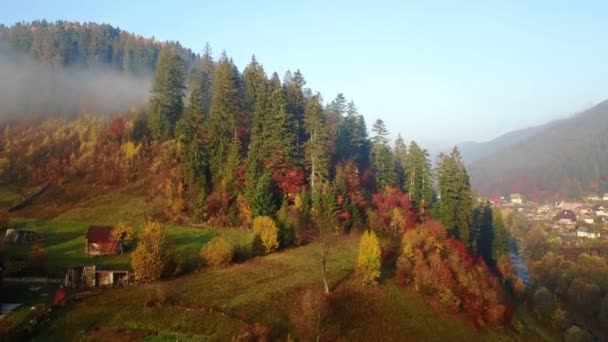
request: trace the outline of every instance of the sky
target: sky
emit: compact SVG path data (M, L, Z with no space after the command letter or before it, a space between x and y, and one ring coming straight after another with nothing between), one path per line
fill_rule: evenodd
M44 1L19 0L2 5L0 22L5 25L38 19L109 23L127 31L161 40L173 40L200 53L208 41L217 56L224 49L242 70L254 53L268 73L301 69L309 87L322 93L325 101L331 101L339 92L354 101L370 127L375 119L382 118L393 136L399 133L407 140L415 140L433 149L465 141L486 141L506 132L569 116L608 98L608 43L608 2L604 1L379 1L176 1Z

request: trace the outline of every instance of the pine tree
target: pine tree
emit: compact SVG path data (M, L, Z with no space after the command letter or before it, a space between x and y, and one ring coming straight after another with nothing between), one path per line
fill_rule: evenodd
M510 235L507 229L501 214L500 210L496 209L493 212L493 220L492 225L494 233L494 238L492 246L492 258L495 263L497 263L501 257L509 253L510 241Z
M462 161L456 146L449 155L441 154L439 158L438 173L439 189L441 200L441 221L452 234L470 248L471 244L469 239L470 229L473 219L472 214L473 202L469 179L466 169Z
M395 146L394 150L395 158L396 171L399 187L405 189L406 187L407 181L405 177L406 176L407 154L407 146L404 141L401 135L399 133L395 142Z
M293 75L290 71L287 71L284 77L283 87L284 89L287 112L293 117L293 121L295 125L296 138L295 142L296 154L299 160L303 155L304 145L306 141L305 116L305 110L307 105L304 93L304 89L305 81L301 73L298 69Z
M313 197L314 198L319 194L322 186L328 180L329 174L329 163L327 147L327 128L325 123L323 110L317 97L308 103L305 114L305 126L306 132L309 137L305 147L306 162L310 171L309 182Z
M388 132L382 120L378 119L373 125L372 130L375 134L372 139L371 154L370 158L373 170L375 175L378 188L381 189L385 187L394 185L396 181L395 166L395 161L391 149L389 145Z
M268 99L266 75L263 68L253 56L251 62L245 69L243 73L244 94L245 98L244 101L245 111L251 114L251 119L250 134L246 178L246 190L245 195L251 206L255 200L258 180L263 171L263 161L268 158L267 141L265 138L265 131L269 122L267 100Z
M233 177L223 173L223 166L227 159L230 151L230 147L236 135L238 140L239 119L242 117L241 110L242 112L239 84L240 84L239 77L235 72L234 66L224 52L218 63L215 73L213 84L213 93L210 111L210 128L214 135L212 140L213 152L211 156L211 169L214 183L219 183L226 177Z
M406 182L404 189L408 194L415 207L423 214L426 207L430 205L433 193L432 184L431 164L429 155L427 151L420 148L418 144L414 141L412 141L405 159L405 172L403 177Z
M278 207L278 201L274 194L274 186L272 177L269 171L265 171L257 180L253 197L250 203L252 219L258 216L274 216Z
M183 100L185 86L184 61L180 55L170 46L166 45L161 51L158 61L155 78L153 84L150 104L151 108L150 126L153 136L158 139L169 139L173 137L176 123L182 114L184 105Z
M200 62L199 69L200 78L199 76L199 84L201 103L201 108L205 119L209 119L211 105L212 101L213 87L213 83L215 70L215 64L213 60L211 48L207 42Z

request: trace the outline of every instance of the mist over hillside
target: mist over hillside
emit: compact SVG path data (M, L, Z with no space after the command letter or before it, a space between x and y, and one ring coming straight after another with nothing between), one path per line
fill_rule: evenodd
M148 77L138 77L126 74L102 66L86 67L82 66L54 67L4 47L0 52L0 104L0 119L17 118L44 115L52 115L69 116L85 112L103 114L127 110L133 105L146 103L148 99L152 80Z

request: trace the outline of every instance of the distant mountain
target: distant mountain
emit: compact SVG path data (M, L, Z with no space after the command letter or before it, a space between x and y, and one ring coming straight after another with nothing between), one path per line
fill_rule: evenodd
M462 144L464 158L469 161L469 171L473 187L482 195L491 196L509 193L522 193L532 199L578 198L589 192L608 192L608 100L567 119L554 121L547 124L506 134L486 144Z
M545 126L535 126L506 133L496 138L486 142L464 142L457 145L463 157L465 164L469 165L476 161L493 154L505 148L522 141L532 136L541 130Z

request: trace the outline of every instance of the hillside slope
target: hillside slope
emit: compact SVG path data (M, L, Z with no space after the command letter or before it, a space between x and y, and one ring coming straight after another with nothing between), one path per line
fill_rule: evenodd
M465 165L469 165L477 161L500 151L504 149L527 139L542 131L543 126L535 126L514 131L509 132L491 140L486 142L477 142L469 141L458 144Z
M469 168L472 184L481 195L491 196L508 193L522 193L533 199L555 199L563 197L577 198L588 192L608 192L608 107L607 100L587 110L567 119L560 120L538 127L538 131L526 139L511 145L471 164Z

